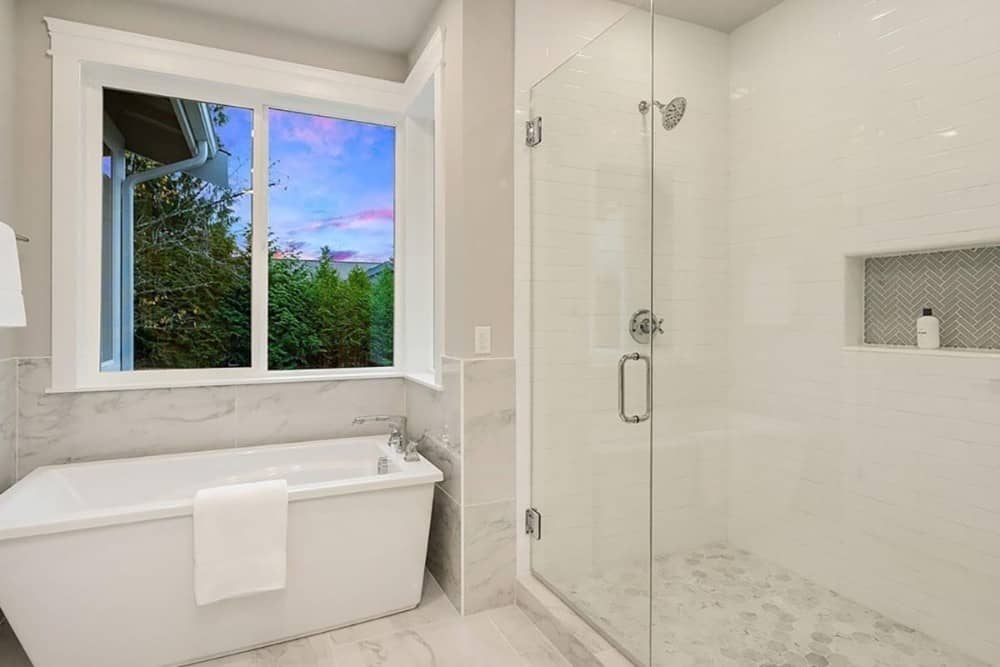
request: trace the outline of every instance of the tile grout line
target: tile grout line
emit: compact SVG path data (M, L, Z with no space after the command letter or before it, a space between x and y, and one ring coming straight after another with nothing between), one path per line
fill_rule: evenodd
M459 465L460 471L460 485L462 501L458 503L459 509L459 572L460 576L459 587L460 616L465 617L465 603L467 580L465 568L465 554L466 550L465 539L466 531L465 508L464 501L466 496L465 489L467 481L466 477L465 462L466 441L465 436L465 359L458 359L459 421L458 427L459 431L460 455Z
M512 497L506 497L508 498L503 498L474 503L465 504L464 507L470 508L477 508L491 505L495 505L503 503L510 503L516 501L516 498Z
M19 480L20 454L20 404L21 400L20 383L20 362L15 357L14 362L14 376L15 406L14 451L14 479L15 483Z

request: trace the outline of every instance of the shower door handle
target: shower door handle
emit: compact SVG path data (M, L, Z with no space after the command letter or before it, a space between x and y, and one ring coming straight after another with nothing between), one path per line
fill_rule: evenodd
M618 409L620 418L624 423L637 424L649 420L652 412L652 376L651 361L648 356L637 352L623 355L618 363ZM627 415L625 411L625 367L629 361L640 361L644 361L646 374L646 402L645 413L641 415Z

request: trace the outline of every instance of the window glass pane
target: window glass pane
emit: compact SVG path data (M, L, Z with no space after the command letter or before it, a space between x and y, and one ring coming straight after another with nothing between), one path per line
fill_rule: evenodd
M102 306L102 370L176 369L249 367L251 282L250 261L252 156L252 110L196 101L104 89L105 154L102 165L105 178L104 247ZM116 303L113 288L120 288L120 298Z
M386 366L393 364L395 165L395 131L392 127L273 109L268 113L270 173L269 204L269 368L286 370Z

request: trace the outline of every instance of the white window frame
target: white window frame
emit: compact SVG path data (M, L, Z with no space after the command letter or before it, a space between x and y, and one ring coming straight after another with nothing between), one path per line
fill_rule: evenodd
M439 387L444 312L442 275L444 214L443 135L441 108L442 33L436 32L404 82L394 82L46 17L51 42L52 72L52 392L366 378L407 377ZM252 362L249 368L140 370L105 372L101 371L101 294L102 198L100 156L103 143L103 94L107 87L253 109L255 141L253 149ZM393 367L274 371L267 369L267 168L267 116L272 108L393 126L396 130L396 167L394 361ZM433 156L424 156L424 165L434 164L433 208L408 211L406 192L408 157L406 132L409 111L429 88L434 94ZM426 267L408 262L407 239L420 232L433 238L432 277L428 283ZM403 295L432 308L420 310L422 317L408 316ZM412 340L426 341L420 350L406 343ZM426 243L419 256L426 262Z

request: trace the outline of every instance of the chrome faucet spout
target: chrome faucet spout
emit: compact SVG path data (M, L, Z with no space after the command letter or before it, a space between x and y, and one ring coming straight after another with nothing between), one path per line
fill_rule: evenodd
M394 450L401 453L403 452L406 433L407 417L400 415L370 415L353 418L353 425L361 425L369 423L388 423L390 430L388 444Z

